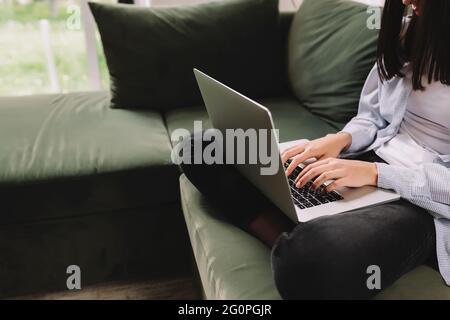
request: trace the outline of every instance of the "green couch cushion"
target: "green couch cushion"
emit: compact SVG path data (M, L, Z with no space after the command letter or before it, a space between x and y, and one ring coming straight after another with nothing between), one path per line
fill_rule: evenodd
M206 298L211 299L279 299L280 297L273 283L270 265L270 251L261 242L217 216L220 212L215 207L211 206L183 174L181 178L181 195L183 211L199 273Z
M272 0L227 0L195 5L159 8L143 8L126 5L109 5L97 3L89 3L100 32L110 74L113 107L168 110L172 108L199 105L202 100L193 73L194 66L231 85L235 88L253 97L277 95L284 88L281 47L280 43L278 1Z
M305 108L293 97L279 97L281 98L260 99L260 103L269 108L273 117L275 126L280 130L280 142L301 139L313 139L336 131L336 129L312 114ZM165 119L170 135L177 129L182 128L193 132L194 121L202 121L204 129L210 128L211 125L206 111L204 107L193 107L173 110L165 114Z
M2 205L0 224L15 220L39 219L98 211L168 203L178 200L178 168L172 164L170 156L171 146L162 117L159 113L152 111L115 110L109 107L109 94L104 92L18 97L0 97L0 193L2 197ZM161 184L163 178L167 183Z
M368 18L367 5L348 0L305 0L294 18L290 31L288 52L289 58L289 77L294 94L310 111L337 127L341 127L356 114L362 88L368 74L375 62L376 56L378 31L367 28L366 23Z
M209 203L190 182L183 174L180 179L181 196L183 210L200 277L206 298L211 299L280 299L273 280L270 259L270 250L255 238L221 218L221 211ZM379 294L376 299L450 299L450 288L446 286L438 272L426 266L421 266L405 275L390 287Z

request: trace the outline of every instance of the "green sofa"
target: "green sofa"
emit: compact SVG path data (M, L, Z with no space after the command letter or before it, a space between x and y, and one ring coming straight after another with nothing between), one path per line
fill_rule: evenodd
M83 286L100 282L147 277L164 277L192 273L190 247L180 207L178 184L179 170L170 160L171 146L163 116L157 111L132 111L111 109L109 92L87 92L66 94L0 98L0 297L8 297L32 293L66 289L67 266L78 265L81 269Z
M207 201L171 162L171 132L180 128L193 129L194 120L201 120L208 126L208 117L203 104L187 104L181 107L165 107L164 103L153 110L130 110L110 108L110 95L107 91L19 97L0 97L0 297L9 297L27 293L66 289L67 266L78 265L82 271L82 286L101 282L142 277L168 277L183 273L194 274L192 259L193 251L205 297L209 299L279 299L270 269L270 251L258 241L222 219L220 212ZM315 44L324 43L323 34L313 34L311 39L301 39L307 32L292 23L293 14L283 13L280 18L279 47L272 49L286 58L275 62L284 76L285 87L280 94L255 97L271 110L282 141L303 138L311 139L340 129L356 111L361 81L365 77L355 58L373 59L374 49L337 54L324 50L313 51L312 56L331 62L339 68L343 60L360 71L356 75L343 69L332 74L337 80L333 86L319 82L330 68L309 60L295 60L296 68L289 68L292 52L299 41ZM420 267L404 277L393 286L381 294L379 298L450 298L450 289L445 286L438 273L426 267ZM317 77L302 71L309 65L316 65ZM354 44L339 40L342 50ZM300 50L307 54L313 49L304 45ZM233 63L222 56L216 63ZM339 96L331 95L332 90L342 90ZM349 25L348 17L339 22ZM300 93L307 98L301 99L294 93ZM345 26L340 32L350 34ZM246 87L235 88L245 93ZM363 45L368 48L373 40Z

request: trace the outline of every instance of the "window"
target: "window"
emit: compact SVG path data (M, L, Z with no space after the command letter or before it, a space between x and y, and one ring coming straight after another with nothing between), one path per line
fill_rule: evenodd
M80 19L79 0L0 0L0 44L0 95L20 95L42 93L88 90L89 86L85 36L82 23ZM103 56L99 56L102 86L107 85L106 67ZM101 0L105 2L116 2L112 0Z

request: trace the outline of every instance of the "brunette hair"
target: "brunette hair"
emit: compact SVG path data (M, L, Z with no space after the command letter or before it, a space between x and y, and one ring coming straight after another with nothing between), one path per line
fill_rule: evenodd
M401 0L386 0L382 18L381 30L379 35L377 59L380 78L384 81L397 77L404 77L401 71L405 62L410 62L412 69L412 82L414 90L425 90L421 77L426 76L428 84L439 80L442 84L450 85L450 0L421 0L420 7L420 16L413 15L407 27L404 19L406 7Z

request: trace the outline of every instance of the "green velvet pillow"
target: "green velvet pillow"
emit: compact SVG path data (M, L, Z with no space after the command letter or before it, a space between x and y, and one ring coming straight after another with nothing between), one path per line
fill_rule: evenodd
M294 18L289 39L289 77L294 94L309 110L337 128L341 127L356 114L362 88L369 73L375 62L376 58L378 31L367 28L366 23L369 16L366 5L347 0L305 0Z
M278 0L225 0L201 4L175 7L145 8L129 5L110 5L90 2L90 7L98 26L102 41L110 74L112 97L112 107L135 109L151 109L166 110L175 108L203 104L193 73L194 66L249 96L256 98L277 95L283 90L281 48L279 41L279 23Z

